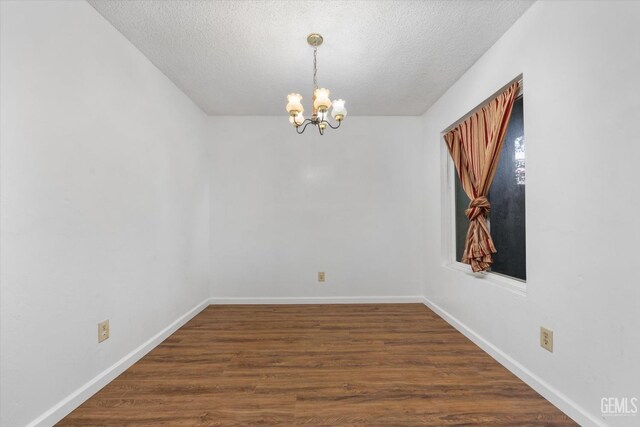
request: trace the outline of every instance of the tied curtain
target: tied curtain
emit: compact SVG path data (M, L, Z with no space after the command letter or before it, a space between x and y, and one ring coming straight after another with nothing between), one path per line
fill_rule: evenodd
M519 84L517 81L482 108L443 136L464 190L471 201L465 213L470 222L466 238L462 262L471 265L472 272L488 271L493 261L493 253L497 252L488 228L487 215L491 209L487 196L496 171L515 99L519 89Z

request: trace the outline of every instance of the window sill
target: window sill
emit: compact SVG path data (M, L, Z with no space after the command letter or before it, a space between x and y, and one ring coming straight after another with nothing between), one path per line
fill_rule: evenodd
M444 265L449 269L464 273L467 275L492 285L500 287L521 296L526 296L527 290L526 282L516 279L491 272L473 273L470 266L466 264L455 261Z

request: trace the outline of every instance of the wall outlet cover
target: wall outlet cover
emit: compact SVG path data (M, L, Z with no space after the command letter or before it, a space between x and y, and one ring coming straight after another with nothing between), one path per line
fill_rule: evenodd
M553 352L553 331L550 330L543 327L540 327L540 346L550 352Z
M100 343L104 341L109 338L109 320L106 320L99 323L98 324L98 342Z

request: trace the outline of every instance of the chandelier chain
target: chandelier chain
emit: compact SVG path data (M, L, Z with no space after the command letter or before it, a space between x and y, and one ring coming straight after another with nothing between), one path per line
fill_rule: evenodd
M313 78L314 90L318 88L317 81L317 47L315 47L314 49L313 58L314 56L313 67Z

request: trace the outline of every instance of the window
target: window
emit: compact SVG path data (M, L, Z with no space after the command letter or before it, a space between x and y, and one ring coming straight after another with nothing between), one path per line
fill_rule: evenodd
M497 251L494 255L494 262L491 268L492 272L525 281L526 278L525 190L526 186L525 161L525 147L523 115L523 98L521 94L515 101L497 170L488 197L491 207L488 219L490 231ZM461 262L469 221L464 213L470 202L454 171L455 191L455 260Z

